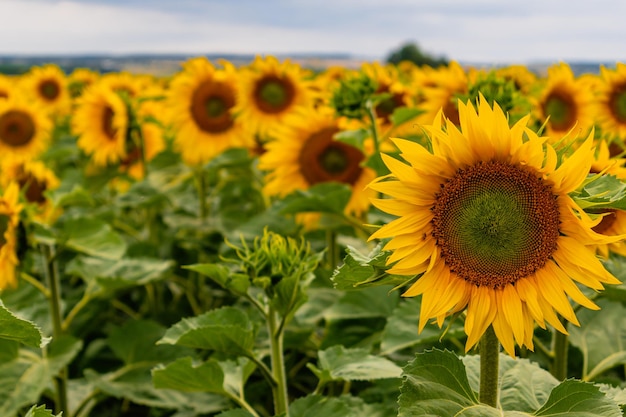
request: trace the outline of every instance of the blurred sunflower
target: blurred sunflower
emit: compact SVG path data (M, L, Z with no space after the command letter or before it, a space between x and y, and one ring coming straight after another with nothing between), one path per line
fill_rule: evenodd
M537 75L530 70L526 65L509 65L508 66L502 67L495 70L496 74L504 79L511 80L514 84L517 90L525 94L529 94L537 82Z
M146 163L152 160L158 153L162 152L165 148L164 130L163 125L159 122L159 118L164 112L164 107L161 102L153 101L145 101L140 104L137 114L141 131L142 144L138 147L136 143L127 144L125 157L121 160L120 164L123 171L128 173L129 176L135 179L140 179L144 177L145 173L144 158Z
M603 289L603 284L619 284L618 280L608 272L596 257L590 244L616 242L619 238L600 235L591 230L596 225L568 195L586 178L593 159L592 136L557 167L556 150L527 127L528 116L509 128L507 117L497 104L492 109L481 95L478 110L459 101L459 127L449 119L442 123L442 112L427 129L431 136L432 153L417 143L400 139L394 140L406 162L384 155L383 159L392 175L377 179L369 187L392 198L373 200L373 204L382 210L399 217L373 233L371 239L392 238L383 248L394 252L387 259L390 274L420 275L403 295L409 297L422 295L419 329L423 329L429 319L435 318L441 327L447 315L466 310L465 331L467 335L466 350L472 348L491 324L506 351L513 357L515 343L533 349L534 322L545 328L546 321L561 332L567 333L556 312L575 325L579 324L568 298L591 310L599 308L580 291L575 281L596 290Z
M76 98L80 96L85 89L96 82L100 77L99 73L87 68L75 68L72 72L68 77L68 87L70 94L71 98Z
M622 181L626 181L626 169L624 165L626 161L623 157L613 157L610 152L610 145L604 140L599 140L596 147L596 154L594 158L590 169L590 173L603 173L614 176ZM594 232L604 235L611 236L626 235L626 212L622 210L608 209L593 210L594 213L602 216L600 223L593 227ZM626 256L626 242L620 241L608 243L601 243L596 245L597 252L604 258L608 258L610 252Z
M421 89L422 100L419 106L425 112L418 117L419 124L431 124L441 109L445 117L453 123L458 125L459 121L459 116L457 106L457 96L467 94L469 81L466 71L456 61L451 61L448 66L442 66L431 72L430 73L430 81Z
M227 62L223 62L223 69L217 69L205 58L195 58L185 63L183 70L172 79L167 100L168 118L175 133L174 145L181 154L183 161L190 165L203 164L228 148L252 146L253 136L244 130L241 120L234 117L233 110L236 104L237 92L237 72L234 66Z
M391 125L391 121L390 117L397 108L409 106L413 104L411 100L411 94L409 88L400 82L399 74L395 66L388 65L384 66L375 62L373 63L364 63L361 67L361 71L374 81L377 87L375 94L389 94L388 98L383 100L376 105L374 110L377 118L381 119L382 130L388 129Z
M618 62L615 69L608 69L602 65L599 80L597 87L596 110L596 122L600 127L604 133L617 137L623 141L626 139L626 64Z
M17 80L13 77L1 74L0 75L0 100L8 98L13 94L13 92L16 88Z
M360 149L342 142L334 140L333 136L339 132L338 123L330 109L323 108L316 111L303 111L286 117L283 124L276 132L276 139L268 143L266 151L259 159L259 169L267 172L264 191L267 195L283 197L296 190L304 190L316 184L331 181L348 184L352 189L352 195L346 207L346 212L358 216L365 212L370 205L369 199L376 194L364 187L376 177L373 170L360 166L366 156Z
M564 63L549 67L545 86L541 90L539 97L535 99L535 114L541 125L547 120L546 127L546 133L552 140L556 140L574 128L583 135L587 134L594 123L593 114L593 92L576 79L569 65Z
M16 253L17 229L19 222L19 214L22 208L21 204L19 204L19 186L15 183L11 183L5 188L0 196L0 291L17 285L16 270L19 260Z
M52 202L46 197L45 192L58 188L60 183L53 171L46 167L42 161L29 160L27 161L7 161L2 164L1 169L2 174L1 179L1 183L2 187L8 187L12 182L17 183L26 201L34 206L34 215L37 220L49 223L54 217L54 208Z
M144 78L140 78L126 71L114 72L103 74L100 78L100 82L116 93L126 94L131 98L137 97L143 89L147 86Z
M309 81L304 80L304 72L301 67L286 60L281 63L273 56L262 58L257 56L251 65L240 72L240 87L238 99L234 112L245 121L253 133L259 133L262 137L271 136L270 131L284 122L285 117L292 113L301 106L313 106L313 94Z
M51 117L65 116L69 114L71 102L67 83L67 79L63 71L57 65L51 64L38 67L32 67L30 71L20 79L23 89L27 95L37 101L48 113Z
M96 83L87 89L77 101L77 106L72 118L72 131L79 136L77 144L86 154L90 156L95 165L104 166L120 162L126 155L126 145L128 130L128 113L126 105L119 95L112 90L107 85Z
M26 159L33 158L40 154L47 149L50 137L50 131L52 127L52 123L43 110L34 103L29 103L21 99L19 95L15 95L8 99L4 100L0 100L0 160L11 159Z

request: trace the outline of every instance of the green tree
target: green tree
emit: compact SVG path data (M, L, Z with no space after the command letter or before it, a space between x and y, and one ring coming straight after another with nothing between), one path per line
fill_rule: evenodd
M422 51L416 43L410 42L405 44L396 50L391 52L387 59L387 62L393 64L397 64L403 61L410 61L419 66L424 65L435 67L448 64L448 60L444 57L435 57Z

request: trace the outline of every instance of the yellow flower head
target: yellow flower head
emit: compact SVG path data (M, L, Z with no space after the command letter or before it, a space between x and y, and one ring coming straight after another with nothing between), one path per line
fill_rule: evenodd
M596 121L604 133L618 138L622 141L626 140L626 64L618 63L615 69L608 69L601 66L601 76L596 86L597 90L596 109Z
M5 188L0 196L0 291L9 287L14 287L17 285L16 272L16 268L19 263L16 253L17 229L19 222L19 214L22 208L19 202L19 188L16 183L12 183Z
M13 159L23 160L33 158L40 154L48 148L52 123L44 110L35 103L31 103L24 100L18 95L12 95L9 99L0 100L0 160Z
M481 95L478 112L469 104L459 103L459 126L438 114L432 126L426 127L431 136L432 152L414 142L396 139L403 161L384 155L383 159L391 172L390 176L377 179L369 187L391 198L372 200L375 206L398 217L372 234L371 239L391 238L383 248L394 252L388 257L389 273L420 276L403 296L422 296L419 329L423 329L429 319L435 318L440 326L447 315L466 310L465 331L468 336L465 349L473 347L491 324L507 353L513 356L515 343L532 349L534 324L544 327L547 323L566 334L556 312L575 325L579 324L567 296L587 308L598 309L578 288L576 281L595 290L603 289L603 285L619 283L595 257L593 245L599 242L614 242L620 238L600 235L591 229L599 222L592 221L568 195L586 178L593 159L593 140L591 136L571 155L560 163L555 150L546 140L527 128L528 115L509 128L507 117L496 103L492 109Z
M71 101L68 87L67 78L61 68L53 64L48 64L40 67L34 67L20 80L24 92L38 103L52 117L65 116L69 114Z
M205 58L195 58L185 63L183 71L176 75L171 82L167 101L168 119L171 123L175 134L174 146L181 154L183 161L190 165L203 164L230 147L252 147L253 136L244 130L242 120L234 117L233 109L236 104L238 72L232 64L224 61L222 69L217 69Z
M240 117L246 121L253 133L258 133L262 136L269 136L272 130L284 122L285 117L297 111L298 107L304 106L309 107L313 105L313 91L310 86L310 81L305 80L305 72L300 66L287 60L280 62L272 55L265 58L257 56L253 63L241 72L240 86L238 103L233 110Z

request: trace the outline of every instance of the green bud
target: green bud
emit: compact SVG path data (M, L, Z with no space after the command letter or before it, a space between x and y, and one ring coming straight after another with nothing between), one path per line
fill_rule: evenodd
M340 81L339 87L335 90L331 101L331 105L335 110L336 114L340 116L345 116L349 118L360 119L366 115L366 103L376 91L377 87L375 82L364 74Z

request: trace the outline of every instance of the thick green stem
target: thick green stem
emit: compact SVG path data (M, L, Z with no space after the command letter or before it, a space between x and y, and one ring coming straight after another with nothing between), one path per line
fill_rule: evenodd
M55 262L56 255L54 246L42 245L41 249L44 257L45 270L45 274L50 296L48 297L53 330L53 340L60 338L63 333L63 323L61 309L61 293L60 280L57 263ZM71 416L68 408L67 385L67 368L65 367L60 370L58 374L54 379L57 397L55 404L56 413L62 412L65 417Z
M208 212L206 187L205 174L202 166L196 167L196 183L198 195L199 209L199 217L201 222L201 226L203 226L208 216Z
M327 249L327 259L329 268L332 272L336 268L339 262L339 247L337 244L337 232L333 230L329 229L326 231Z
M554 358L551 372L554 377L560 381L567 379L568 361L568 350L569 346L568 335L562 333L555 329L553 339L553 344ZM561 320L564 326L567 324L565 320Z
M366 102L367 113L371 124L371 129L374 147L374 152L376 155L380 154L380 147L378 131L376 121L376 116L374 107L371 101Z
M272 372L276 385L273 389L274 404L275 408L274 415L280 415L284 413L286 417L289 417L288 408L288 403L287 382L284 357L283 344L283 338L284 334L281 327L279 330L279 324L277 314L271 307L268 316L268 330L270 338L271 362Z
M480 384L479 401L493 407L497 407L498 397L499 360L500 344L491 325L489 326L479 343L480 361Z

